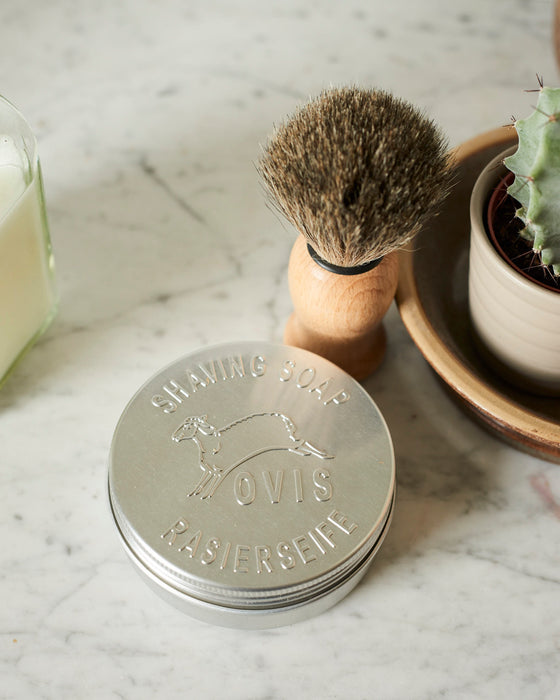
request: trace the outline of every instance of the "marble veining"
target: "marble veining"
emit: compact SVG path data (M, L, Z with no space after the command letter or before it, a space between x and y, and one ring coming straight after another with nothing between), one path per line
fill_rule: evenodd
M528 111L536 72L551 84L559 82L551 41L553 3L540 1L424 0L283 3L154 1L82 3L32 0L0 6L0 92L22 109L38 138L61 295L60 313L48 333L19 366L0 392L1 493L0 528L0 698L229 698L233 700L300 698L411 700L430 698L557 698L560 685L560 470L555 466L514 450L480 428L451 401L405 332L394 307L386 318L390 346L383 368L364 383L386 417L395 442L399 491L393 524L381 552L359 586L329 613L292 627L253 633L222 629L191 620L158 599L133 571L117 538L106 496L107 458L114 426L131 395L160 367L202 346L236 340L280 341L291 306L287 285L287 262L294 235L267 206L253 166L268 132L300 102L327 86L354 83L385 88L417 104L442 125L452 145Z

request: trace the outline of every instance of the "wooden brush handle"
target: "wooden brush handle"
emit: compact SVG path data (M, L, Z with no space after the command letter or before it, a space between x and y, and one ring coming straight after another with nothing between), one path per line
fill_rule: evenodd
M387 255L377 267L362 274L345 276L327 271L312 260L307 250L307 244L304 236L299 236L293 247L289 263L289 284L294 310L286 326L283 340L286 344L307 349L332 361L357 379L363 379L373 372L381 363L385 354L386 338L382 320L390 305L396 290L398 278L398 261L396 252Z

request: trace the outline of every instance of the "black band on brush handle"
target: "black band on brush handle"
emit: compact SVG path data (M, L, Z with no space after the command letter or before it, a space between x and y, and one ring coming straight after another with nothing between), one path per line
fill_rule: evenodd
M310 244L307 244L307 250L312 259L319 265L328 271L336 274L345 275L356 275L364 273L378 266L383 259L383 256L360 265L349 267L335 265L321 258L311 246Z

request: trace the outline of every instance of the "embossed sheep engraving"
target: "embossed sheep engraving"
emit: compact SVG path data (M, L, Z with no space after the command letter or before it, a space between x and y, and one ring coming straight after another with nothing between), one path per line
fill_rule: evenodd
M274 451L287 451L304 457L313 456L320 459L330 459L334 456L316 447L306 440L298 436L296 426L288 416L275 412L264 412L247 415L219 429L208 422L207 416L193 416L186 419L172 435L172 440L178 443L190 439L197 445L199 452L199 465L203 473L200 479L188 496L199 495L202 499L211 498L219 486L228 475L241 465L263 453Z

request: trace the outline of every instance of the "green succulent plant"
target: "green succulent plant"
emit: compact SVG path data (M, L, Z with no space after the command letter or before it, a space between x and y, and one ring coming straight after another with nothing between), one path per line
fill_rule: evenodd
M555 276L560 276L560 88L541 87L537 104L533 112L529 117L515 121L514 125L518 133L519 143L517 151L504 160L505 165L516 177L507 192L518 201L521 206L515 214L525 223L521 235L532 242L533 249L540 257L543 264L551 266Z

